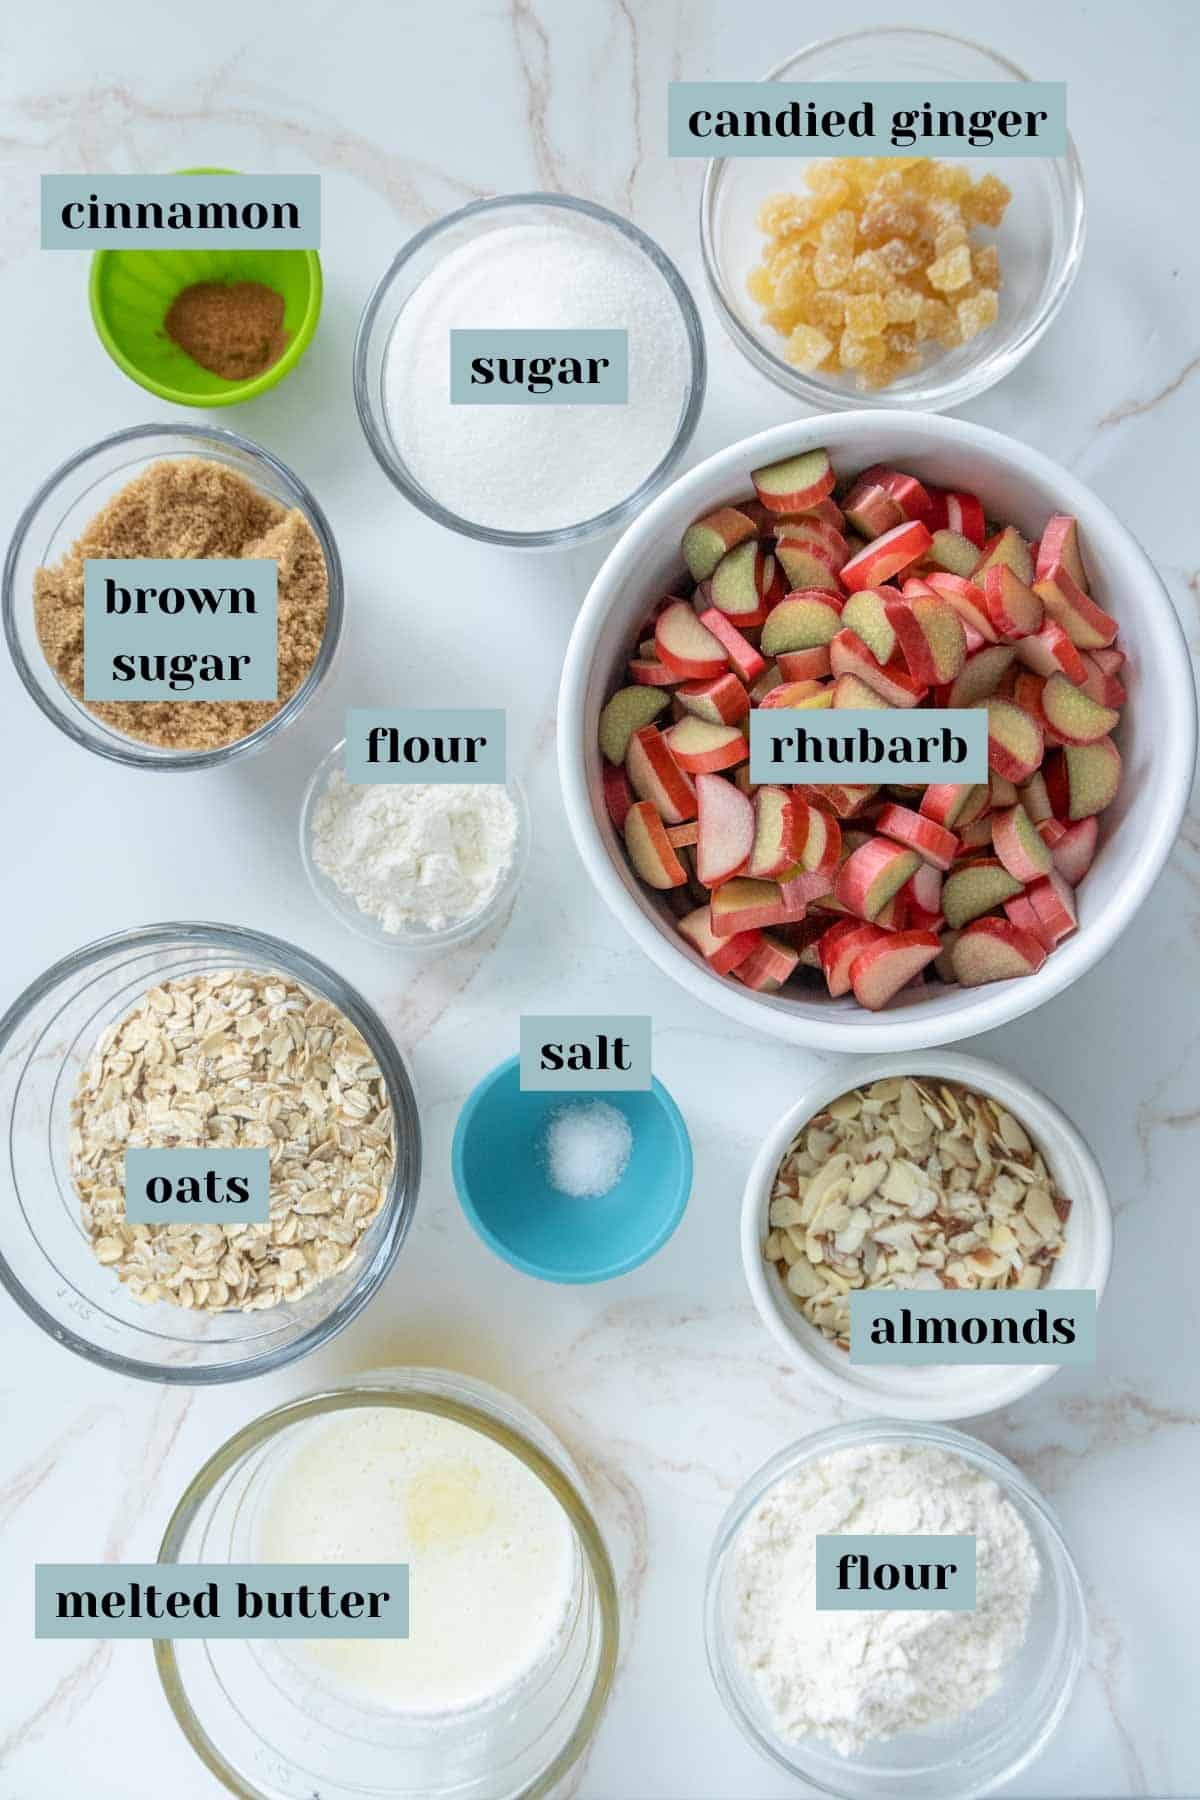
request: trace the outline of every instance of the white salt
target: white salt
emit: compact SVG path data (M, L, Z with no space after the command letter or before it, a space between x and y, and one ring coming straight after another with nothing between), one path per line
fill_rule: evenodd
M624 1174L632 1149L632 1132L624 1114L607 1102L589 1101L562 1107L551 1114L546 1129L544 1148L550 1182L557 1191L572 1197L600 1197L608 1193Z
M564 217L561 221L493 228L446 256L420 284L398 314L385 354L382 381L384 409L394 444L417 482L445 508L483 527L521 532L551 530L588 521L629 497L663 460L673 442L691 373L687 339L677 303L663 276L643 253L612 228L589 219ZM449 389L450 331L455 329L619 329L628 332L628 402L621 404L451 405Z

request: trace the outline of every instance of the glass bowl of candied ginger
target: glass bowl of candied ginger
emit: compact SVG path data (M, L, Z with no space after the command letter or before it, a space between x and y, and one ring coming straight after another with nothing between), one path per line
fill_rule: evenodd
M891 156L746 156L714 159L707 166L701 209L701 239L707 277L720 320L746 357L774 382L820 410L864 405L942 410L961 404L1002 379L1041 339L1067 296L1081 259L1085 227L1082 173L1072 141L1061 157L993 154L991 147L965 158L923 154L920 138L908 152ZM1025 82L1030 77L1003 57L951 34L903 28L877 28L811 44L770 71L764 82Z

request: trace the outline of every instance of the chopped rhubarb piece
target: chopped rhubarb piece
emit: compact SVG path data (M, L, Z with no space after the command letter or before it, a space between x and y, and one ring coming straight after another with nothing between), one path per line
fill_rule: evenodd
M1036 973L1044 963L1047 953L1041 941L1030 932L1024 931L1007 919L981 917L964 928L957 936L950 957L953 972L959 983L968 987Z
M777 883L737 876L715 888L710 905L711 927L716 936L725 936L746 930L759 929L786 922L787 912Z
M827 707L832 704L832 689L819 681L782 682L773 688L761 699L761 709L796 708L802 709Z
M1127 696L1125 688L1115 672L1106 671L1099 663L1096 652L1080 652L1080 656L1084 671L1083 678L1078 684L1089 697L1099 705L1107 708L1118 709L1125 704Z
M925 560L936 569L965 578L973 574L979 560L979 550L971 539L958 532L948 529L940 529L933 532Z
M723 556L741 543L757 536L755 522L743 512L733 507L723 507L696 521L684 534L681 547L685 562L694 580L701 581L711 577Z
M915 871L921 860L917 853L881 837L873 837L850 855L838 873L834 888L835 897L844 906L860 918L873 920Z
M602 771L602 789L607 811L615 829L621 831L634 796L624 769L605 762Z
M721 644L732 667L744 682L752 683L767 669L766 660L721 611L715 608L707 608L699 616L701 623Z
M1039 941L1047 952L1054 948L1056 940L1043 926L1039 917L1026 894L1022 893L1011 898L1004 903L1005 915L1013 925L1026 932Z
M987 604L988 614L995 631L1002 641L1010 643L1037 633L1043 622L1043 603L1039 596L1018 577L1007 564L997 563L988 567L983 575L982 585Z
M679 601L667 608L656 621L655 646L659 660L679 677L689 680L709 680L723 673L727 666L726 653L721 643L705 626L686 602Z
M672 755L681 768L691 774L710 774L746 761L749 754L749 744L743 732L733 725L715 724L695 716L687 716L664 734Z
M892 497L900 508L905 519L922 519L928 524L929 516L934 510L933 494L916 477L879 463L863 471L858 479L860 483L879 486Z
M677 685L682 678L655 658L639 657L629 660L628 673L635 684L649 688L663 688Z
M719 975L730 973L752 953L761 941L761 933L755 930L719 937L712 932L710 921L710 908L706 903L679 920L677 929Z
M1086 678L1087 672L1082 656L1060 625L1051 619L1044 622L1040 630L1019 640L1015 647L1015 654L1022 663L1034 673L1046 679L1056 673L1063 673L1071 683L1082 684Z
M804 784L804 791L807 797L824 802L840 820L854 818L871 800L878 791L877 785L859 784L814 784Z
M888 941L889 933L871 924L864 924L855 919L847 919L832 925L818 941L818 954L830 996L836 998L850 992L850 969L857 956L874 943Z
M1098 841L1098 823L1095 816L1090 816L1064 828L1058 838L1050 844L1051 856L1055 870L1074 888L1082 881L1093 861Z
M936 571L930 573L927 579L929 589L948 602L959 615L965 629L973 631L986 643L996 643L997 633L990 619L984 590L968 579L950 573Z
M786 682L825 678L831 674L831 663L830 648L824 644L807 649L783 652L776 659L781 679Z
M699 774L695 784L698 807L699 833L697 852L697 870L700 881L710 888L727 881L744 866L750 853L754 836L754 808L752 802L732 783L715 774Z
M1055 944L1076 930L1077 920L1075 900L1072 888L1058 872L1053 870L1045 878L1036 882L1027 889L1028 898L1042 925L1044 932L1053 936Z
M792 593L772 610L765 623L760 642L764 655L803 650L829 644L840 628L840 603L823 594L814 592Z
M993 910L1022 889L1023 883L1009 872L998 860L985 858L979 861L961 864L946 877L942 892L942 907L948 925L954 930Z
M1101 609L1074 581L1063 565L1054 563L1034 584L1034 590L1043 603L1046 614L1061 626L1073 643L1080 649L1104 648L1112 644L1117 634L1117 622Z
M967 658L960 673L950 685L945 703L952 708L968 707L995 694L1014 659L1015 651L1008 645L988 644Z
M668 696L650 687L631 687L620 690L607 701L600 714L598 733L600 749L607 760L615 765L623 764L633 732L650 724L668 704Z
M911 674L917 681L930 684L951 682L960 673L967 654L962 621L948 602L930 592L891 602L887 606L887 618L895 631L900 650Z
M906 515L897 500L883 487L861 477L846 495L843 504L846 519L858 534L867 540L875 539L904 522Z
M925 789L918 809L922 816L929 818L935 823L948 828L956 825L961 817L974 790L973 784L932 784Z
M940 953L941 942L937 933L925 930L905 930L886 935L883 941L867 946L854 960L850 969L851 986L858 1003L871 1010L880 1010Z
M677 849L697 845L699 829L698 820L691 820L681 825L665 827L667 838L672 847Z
M1052 866L1051 853L1022 806L1018 804L993 814L991 839L998 859L1013 877L1026 884L1048 874Z
M852 592L874 587L910 565L925 554L931 543L930 533L918 519L897 526L874 540L848 561L840 572L841 584Z
M916 851L923 860L941 871L949 869L958 848L958 841L954 834L917 812L897 804L889 804L882 809L875 822L876 830L883 836Z
M844 605L841 617L842 627L853 631L864 643L881 666L888 666L897 650L895 631L887 618L887 603L899 597L895 589L884 587L879 589L865 588L850 596Z
M1120 780L1121 760L1116 747L1108 737L1094 744L1076 747L1070 746L1054 754L1062 760L1046 770L1046 781L1055 815L1073 821L1082 820L1103 811L1115 797Z
M636 795L653 803L666 824L678 824L697 815L696 789L691 779L676 763L662 734L652 725L635 731L630 740L625 763L626 772Z
M1037 579L1041 580L1049 576L1056 566L1061 566L1078 589L1086 596L1091 592L1079 546L1077 520L1069 515L1053 515L1046 524L1039 543L1035 571Z
M1011 526L1006 526L983 546L972 576L981 586L986 569L999 565L1007 566L1024 584L1029 585L1034 581L1034 562L1029 543Z
M1063 743L1073 746L1091 745L1106 737L1119 721L1119 713L1098 703L1081 688L1075 686L1059 673L1047 679L1041 695L1041 709L1044 720Z
M814 506L831 493L835 483L834 472L827 452L823 449L816 449L780 461L751 472L751 477L759 502L771 512L800 512Z
M764 933L759 943L748 957L734 969L735 976L753 991L776 992L795 971L800 959L799 951L775 936Z
M1045 747L1041 726L1036 718L1011 702L1003 699L990 699L985 703L988 715L988 751L990 768L1020 786L1040 765Z
M708 681L683 684L677 691L676 698L685 710L699 718L715 724L734 724L750 712L750 699L745 687L735 674L728 672Z
M821 591L837 596L841 595L842 589L838 574L833 570L815 545L811 541L782 538L776 541L775 557L786 578L787 588L793 591Z
M928 691L927 686L917 681L899 660L882 668L858 634L846 629L838 632L830 644L828 653L832 672L835 676L853 675L876 693L885 705L897 707L914 707Z
M684 885L687 880L686 872L669 841L662 821L651 802L639 801L630 807L624 826L625 841L633 867L642 880L655 889L670 889Z
M764 596L774 577L774 558L764 552L758 542L752 540L738 545L723 557L712 577L710 595L714 608L730 616L738 623L748 628L761 623L766 614Z
M798 859L799 839L797 811L792 795L782 787L768 785L759 787L754 798L755 818L755 832L747 869L748 876L769 880L780 876Z

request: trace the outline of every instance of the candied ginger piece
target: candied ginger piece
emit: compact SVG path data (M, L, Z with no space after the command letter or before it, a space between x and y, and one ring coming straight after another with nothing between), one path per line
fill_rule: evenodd
M971 222L995 227L1000 224L1011 196L1011 191L1004 182L994 175L988 174L981 178L963 197L962 210L965 218Z
M840 330L844 317L845 295L838 289L818 290L813 296L807 308L809 322L823 330L832 331Z
M935 338L950 325L953 316L947 303L941 300L922 298L916 322L918 333L921 338Z
M828 217L820 228L820 247L833 253L852 253L855 247L856 231L856 220L854 212L848 209L842 209Z
M972 182L969 170L960 164L941 162L933 162L930 173L930 187L933 194L940 197L958 200L970 189Z
M857 338L866 338L876 335L883 330L888 321L887 311L883 298L877 293L848 296L845 305L845 322L848 332Z
M963 340L968 340L995 322L998 316L998 295L994 290L985 288L968 298L959 301L956 308L957 318Z
M881 337L859 338L847 330L841 337L838 350L841 367L845 369L862 368L880 364L887 359L887 349Z
M968 243L968 231L962 223L944 226L937 232L934 241L935 256L940 259L948 255L951 250Z
M813 270L817 284L820 288L827 289L836 287L848 277L852 266L852 257L847 251L826 249L823 245L817 252L813 266Z
M767 269L760 265L751 269L747 279L747 290L752 298L764 307L771 304L773 297L773 285Z
M897 284L883 294L883 303L888 323L915 323L919 316L922 300L921 294L916 290L902 284Z
M917 234L921 221L920 211L914 203L904 200L883 200L873 197L859 221L859 237L867 247L879 247L892 238L907 239Z
M973 251L972 260L975 277L982 285L995 289L1000 286L1000 260L998 247L994 244L986 244Z
M879 245L878 254L892 276L899 277L913 273L919 268L920 259L917 250L900 238L891 238Z
M808 229L814 218L811 204L806 198L784 193L770 196L762 202L757 217L757 223L761 231L768 235L776 234L797 235Z
M930 286L944 292L952 292L967 285L971 278L971 254L966 244L960 244L928 265L926 276Z
M785 351L786 360L795 367L808 372L816 371L831 353L834 347L831 339L811 325L799 324L790 333Z

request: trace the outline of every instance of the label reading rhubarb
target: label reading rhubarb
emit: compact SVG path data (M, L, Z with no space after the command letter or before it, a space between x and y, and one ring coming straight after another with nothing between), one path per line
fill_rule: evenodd
M548 1092L645 1091L651 1087L651 1021L649 1015L522 1015L520 1022L520 1091Z
M362 708L346 710L344 771L348 781L360 784L503 784L506 779L506 713L501 709L465 709Z
M316 175L266 176L199 172L168 175L56 174L41 177L41 243L43 249L156 249L320 248L320 177Z
M820 155L889 157L951 152L957 157L1056 157L1066 155L1066 84L1059 82L779 82L672 82L669 88L668 153L676 157Z
M1087 1365L1096 1360L1096 1292L1091 1289L1052 1288L1043 1290L858 1290L850 1293L850 1363L880 1365L912 1364Z
M277 563L271 559L86 559L84 565L84 699L88 701L274 701L277 697Z
M125 1213L131 1224L245 1225L269 1222L270 1154L267 1148L224 1149L165 1149L141 1147L125 1151Z
M450 331L450 400L454 405L612 405L628 402L628 332L618 329L474 329Z
M974 1611L976 1607L976 1538L970 1535L820 1534L816 1536L816 1609L823 1611L859 1610L910 1611L935 1610Z
M35 1568L35 1636L39 1639L395 1639L409 1636L409 1572L407 1564L99 1564L37 1564Z
M935 711L902 708L871 710L759 708L750 713L750 779L757 784L824 784L829 782L922 784L981 783L988 781L988 717L986 709L939 709Z

